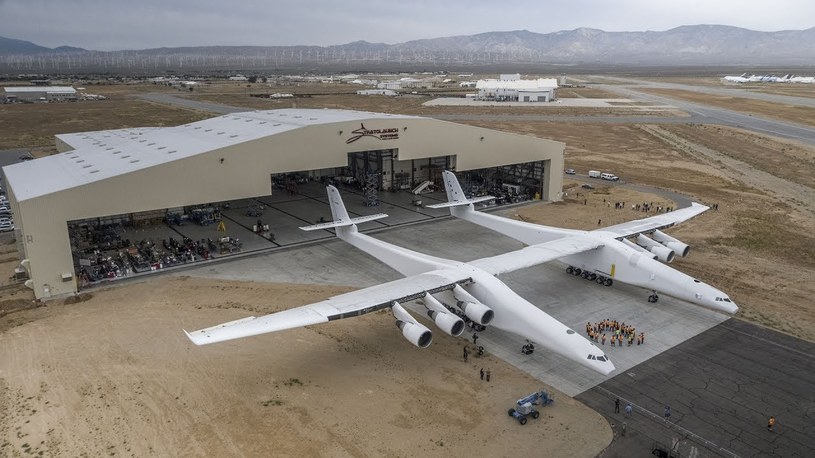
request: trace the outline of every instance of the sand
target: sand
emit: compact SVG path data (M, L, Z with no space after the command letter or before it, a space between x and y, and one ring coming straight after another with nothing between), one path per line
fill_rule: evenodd
M555 404L544 408L542 417L521 426L506 414L516 399L546 386L491 355L463 362L461 355L464 340L434 333L434 343L427 349L417 349L402 338L388 312L196 348L181 331L312 302L349 290L341 287L220 281L186 277L163 277L112 287L79 296L84 301L73 304L50 302L46 306L15 313L0 320L0 439L0 456L104 456L423 456L506 455L595 456L611 441L611 429L600 415L577 401L555 392ZM478 379L481 367L492 370L490 383Z

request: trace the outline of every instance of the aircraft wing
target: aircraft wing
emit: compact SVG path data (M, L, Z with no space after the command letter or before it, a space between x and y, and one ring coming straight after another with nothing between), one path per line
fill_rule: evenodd
M327 300L282 311L259 317L250 317L217 325L192 332L184 331L195 345L203 345L321 323L361 315L391 307L393 301L401 303L424 297L426 293L434 293L453 288L456 284L469 282L470 278L453 270L443 270L424 273L335 296Z
M529 246L523 249L500 255L476 260L467 264L480 268L494 275L498 275L548 262L566 256L588 251L603 246L603 242L584 236L566 237L540 244Z
M627 222L597 230L598 231L615 233L621 238L671 227L679 223L683 222L700 214L709 209L707 206L694 202L690 205L692 206L670 212L656 215L651 217Z

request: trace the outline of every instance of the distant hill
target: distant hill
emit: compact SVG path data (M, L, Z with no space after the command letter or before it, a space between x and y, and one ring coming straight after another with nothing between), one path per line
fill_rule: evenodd
M19 55L28 55L52 53L79 52L87 52L85 49L67 46L63 46L56 48L49 48L37 45L32 42L8 38L0 37L0 56Z
M70 68L76 71L98 69L137 73L173 69L243 70L316 69L369 69L490 67L508 69L520 66L550 65L669 66L812 66L815 61L815 29L763 32L722 25L690 25L659 32L609 32L587 28L543 34L522 30L416 40L395 44L373 43L362 41L333 46L220 46L161 48L102 52L64 46L52 49L21 40L0 38L0 69L26 71L52 66L52 70ZM21 57L29 55L49 55L49 59L34 63Z

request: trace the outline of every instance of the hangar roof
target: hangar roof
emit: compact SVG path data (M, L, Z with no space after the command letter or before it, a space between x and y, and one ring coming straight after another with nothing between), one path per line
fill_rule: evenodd
M13 189L17 202L30 199L139 170L186 158L241 143L308 126L378 118L417 118L410 116L343 110L315 109L283 109L234 113L175 127L122 129L57 135L59 139L73 147L70 151L30 161L14 164L4 167L8 183Z
M17 86L5 87L3 88L7 94L20 93L41 92L56 93L75 93L76 91L73 87L55 86L24 86L20 87Z

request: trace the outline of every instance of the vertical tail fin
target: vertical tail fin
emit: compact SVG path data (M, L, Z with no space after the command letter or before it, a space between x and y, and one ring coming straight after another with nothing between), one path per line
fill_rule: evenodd
M468 199L464 193L459 183L457 178L453 172L444 170L443 173L443 178L447 195L448 202L439 204L427 205L428 208L444 208L462 206L485 201L493 200L496 198L492 196L486 196Z
M350 218L339 192L336 187L329 185L327 188L327 193L332 215L333 221L329 222L321 223L309 226L300 227L301 230L308 231L320 230L334 228L340 228L350 226L354 226L359 223L371 221L387 217L389 215L383 213L358 217L354 218Z
M348 214L343 201L337 188L330 184L327 188L327 193L334 223L335 222L347 222L351 220Z

